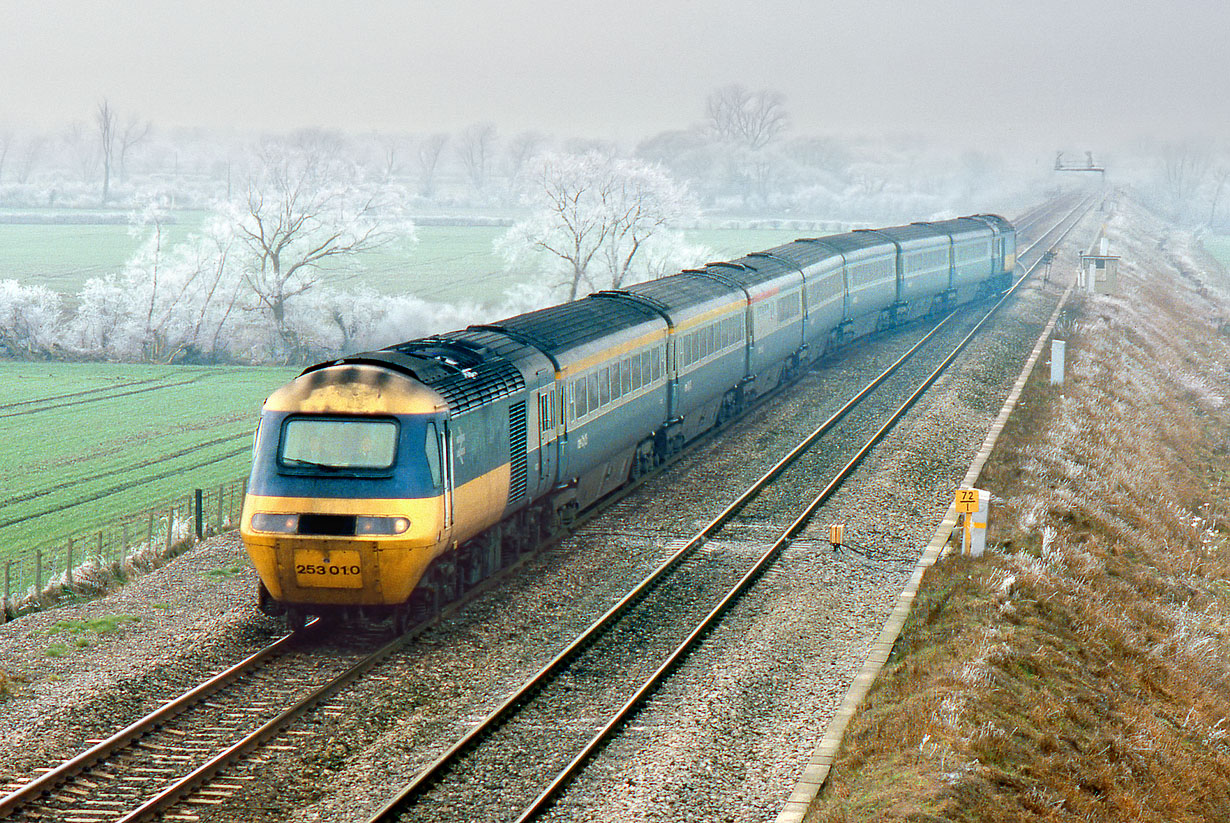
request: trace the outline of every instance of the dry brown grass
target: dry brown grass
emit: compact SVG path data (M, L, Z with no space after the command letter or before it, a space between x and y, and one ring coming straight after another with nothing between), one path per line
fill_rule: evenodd
M1175 821L1230 819L1230 511L1221 501L1230 475L1230 338L1225 333L1230 306L1224 274L1186 237L1170 233L1128 202L1109 225L1113 248L1124 256L1121 295L1076 302L1064 325L1069 341L1069 382L1052 388L1041 374L1032 380L980 482L994 493L991 540L1000 550L981 561L949 556L929 572L897 649L848 735L812 820Z

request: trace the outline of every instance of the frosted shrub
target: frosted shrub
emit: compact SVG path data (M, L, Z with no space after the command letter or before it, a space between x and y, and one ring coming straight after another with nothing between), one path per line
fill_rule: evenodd
M0 280L0 350L6 350L11 356L18 356L47 353L55 347L57 326L60 320L61 307L59 295L42 286L24 286L15 280Z

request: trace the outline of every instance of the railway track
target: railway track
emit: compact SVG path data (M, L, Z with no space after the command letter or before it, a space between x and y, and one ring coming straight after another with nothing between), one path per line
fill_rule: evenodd
M287 728L297 719L396 652L426 627L424 623L392 642L381 643L374 637L361 638L354 650L330 648L326 653L312 630L280 640L83 753L0 799L0 815L22 820L73 820L82 823L143 820L168 811L219 775L225 775L209 786L210 795L193 798L208 807L222 802L227 795L243 793L243 779L223 772L280 734L290 740L307 732ZM713 592L728 592L718 603L727 603L761 563L749 569L745 561L717 551L716 533L747 507L758 492L750 490L720 516L610 612L645 615L660 623L667 614L672 624L693 623L712 612ZM632 622L622 628L600 627L548 664L565 699L586 679L585 653L601 658L590 644L600 634L632 654L625 664L641 663L648 656L650 642L643 639L650 624ZM795 451L766 475L765 489L901 364L946 327L940 325ZM507 714L488 725L501 725L511 711L533 704L527 696L544 686L527 684L496 710ZM688 647L675 636L667 646L653 639L657 659L676 660ZM395 819L417 794L408 788L375 819ZM411 784L427 786L452 764L442 757L442 764ZM467 751L484 732L465 736L450 751ZM608 702L623 703L628 691L608 690ZM1065 222L1060 223L1021 254L1026 255ZM658 606L642 600L650 590L655 590ZM705 630L699 627L683 640L693 642ZM653 685L645 685L634 693L642 697ZM617 718L603 726L612 730L621 722ZM570 777L555 778L562 787ZM623 716L636 708L630 701ZM662 676L671 668L663 663Z
M218 773L285 729L291 721L317 706L409 641L417 633L412 631L390 642L373 632L350 634L345 647L323 641L320 624L314 623L299 633L285 636L56 767L0 798L0 817L23 821L72 821L78 823L146 820L170 807Z
M746 539L723 547L718 535L778 482L799 483L801 479L789 471L906 361L936 336L958 314L950 315L779 461L615 605L431 763L371 818L368 823L408 820L474 819L474 798L468 788L498 782L498 809L487 796L481 816L491 819L529 821L549 807L591 759L764 572L805 527L815 512L950 364L1016 290L1018 283L959 340L921 382L806 504L766 550L748 559ZM1053 234L1065 237L1091 203L1081 202L1024 252L1028 255ZM552 742L543 743L542 729L556 729ZM535 796L524 791L532 784L542 788ZM566 737L568 746L553 745Z

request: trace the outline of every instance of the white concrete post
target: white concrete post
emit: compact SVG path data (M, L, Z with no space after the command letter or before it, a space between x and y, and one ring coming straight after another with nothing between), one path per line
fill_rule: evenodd
M970 540L969 553L972 557L979 558L983 556L986 548L986 534L989 517L989 492L985 490L978 490L978 510L966 517L971 521L967 531Z
M1065 341L1057 339L1053 339L1051 345L1051 361L1050 384L1058 384L1063 382L1065 373L1065 352L1066 346Z

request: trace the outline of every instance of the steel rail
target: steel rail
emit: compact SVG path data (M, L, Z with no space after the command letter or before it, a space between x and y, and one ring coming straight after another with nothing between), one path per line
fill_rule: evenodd
M303 633L285 636L198 685L149 714L0 799L0 818L6 817L19 808L48 793L67 780L124 748L155 728L165 723L269 660L285 652ZM312 621L306 629L310 630L317 622Z
M369 823L381 823L388 820L426 790L458 757L506 719L533 692L551 680L573 659L652 589L685 558L699 548L783 471L807 451L825 434L945 326L961 309L957 309L944 318L902 355L801 441L673 554L611 607L553 658L512 692L508 697L419 773L369 819Z
M116 823L134 823L149 819L169 809L194 790L200 787L224 768L275 736L286 725L361 676L420 633L430 621L425 621L381 647L357 662L337 677L314 690L211 759L160 792L132 811L117 819Z
M675 650L608 721L552 782L516 819L516 823L527 823L552 804L557 796L630 715L664 680L739 597L743 595L807 524L819 508L862 462L866 456L943 373L1040 264L1036 260L1028 270L988 311L936 368L883 424L757 561L755 565L737 582ZM1092 202L1080 204L1054 227L1044 234L1043 239L1083 207L1088 210ZM1082 214L1051 244L1053 248L1061 243L1084 215ZM1030 246L1031 251L1042 239Z

